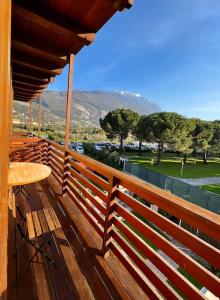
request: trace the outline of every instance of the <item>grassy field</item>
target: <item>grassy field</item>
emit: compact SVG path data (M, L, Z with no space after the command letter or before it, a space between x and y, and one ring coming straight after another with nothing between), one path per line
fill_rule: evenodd
M201 186L202 189L207 190L213 193L220 195L220 184L212 184L208 185L205 185Z
M161 165L159 166L156 165L156 154L151 154L151 153L140 156L134 153L125 153L122 157L128 158L132 163L140 165L145 167L156 172L170 176L177 177L181 177L182 158L178 157L173 154L168 153L164 153L164 155L161 161ZM193 157L189 157L186 165L184 165L183 173L182 178L200 178L205 177L220 176L220 158L212 158L208 159L208 164L204 165L201 157L196 158L195 162Z

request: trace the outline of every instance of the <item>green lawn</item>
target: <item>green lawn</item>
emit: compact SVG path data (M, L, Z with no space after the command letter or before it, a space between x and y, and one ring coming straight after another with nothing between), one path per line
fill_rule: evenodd
M220 184L212 184L208 185L205 185L201 186L202 189L207 190L213 193L220 195Z
M149 154L141 156L135 155L135 153L127 153L122 156L128 158L130 162L143 166L147 168L156 172L170 176L177 177L181 177L181 170L182 160L181 158L169 153L165 153L161 161L160 167L155 164L156 160L156 154ZM183 174L182 178L196 178L205 177L220 176L220 158L216 158L208 159L208 164L204 165L201 157L197 158L195 163L193 158L189 157L186 165L184 165Z

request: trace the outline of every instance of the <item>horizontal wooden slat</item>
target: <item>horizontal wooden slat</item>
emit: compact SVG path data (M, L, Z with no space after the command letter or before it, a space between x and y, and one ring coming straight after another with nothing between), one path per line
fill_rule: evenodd
M157 273L152 270L146 263L142 257L136 253L132 247L115 231L112 232L112 237L128 256L133 260L135 264L144 274L160 292L168 299L179 299L179 297L177 293L173 290L165 280L159 277Z
M43 211L43 212L45 216L45 218L47 222L47 224L50 230L51 231L55 230L55 227L49 211L48 208L44 208Z
M85 200L81 194L80 196L80 194L73 185L70 185L68 181L68 187L71 191L78 199L89 211L96 220L103 226L104 226L104 221L103 219L98 212L96 212L94 208L88 203L89 202Z
M142 277L135 269L134 267L128 260L120 251L116 246L114 243L110 243L109 246L110 248L119 260L125 267L132 276L138 283L143 290L149 298L150 299L154 300L158 299L162 300L163 299L154 286L150 285L148 281L147 283Z
M42 231L40 223L38 216L37 211L33 211L32 214L33 221L36 233L36 236L38 236L42 234Z
M95 229L100 236L103 237L103 232L99 226L94 221L91 217L86 211L85 208L82 207L71 192L67 187L67 192L70 197L74 202L75 203L82 213L87 219L90 223Z
M128 195L120 191L117 191L117 197L135 211L154 224L188 247L216 267L220 267L220 259L219 261L220 254L219 250L218 250L186 230L180 227L165 217L154 211Z
M166 276L173 285L189 299L205 299L205 297L183 276L172 266L161 256L148 245L138 236L130 229L120 221L118 219L114 219L114 225L120 230L139 250L148 259Z
M107 196L106 194L105 194L98 188L87 179L77 172L71 168L69 166L68 171L73 175L71 176L75 177L83 184L89 189L96 195L100 197L103 201L107 202L108 197Z
M49 162L59 171L57 172L63 173L63 169L61 165L50 156L49 158Z
M108 190L109 186L109 183L98 176L81 165L80 162L75 162L69 159L68 161L71 165L72 166L87 177L89 178L98 185L106 190Z
M211 291L215 294L220 291L220 279L218 279L210 272L202 266L200 265L187 255L158 233L149 226L144 223L139 219L125 209L120 205L116 203L115 211L127 221L131 225L148 239L161 250L174 260L181 268L185 270ZM115 218L114 223L118 221Z
M61 228L61 225L55 212L53 208L51 207L49 207L48 210L52 219L54 225L56 229Z
M55 149L55 148L50 146L48 149L49 151L49 153L54 153L54 154L62 159L66 158L65 157L64 152L62 152L59 150Z
M86 188L79 183L76 179L69 175L68 178L68 180L70 184L74 184L77 188L77 189L81 191L81 192L84 196L84 197L88 198L97 209L98 209L104 216L106 212L106 208L96 199L94 197Z
M26 215L27 223L29 238L31 239L35 238L35 233L34 226L33 222L32 215L31 213L27 213Z
M54 158L53 159L56 163L60 165L61 169L62 167L63 169L64 161L58 157L53 153L50 152L48 156L49 160L50 158Z

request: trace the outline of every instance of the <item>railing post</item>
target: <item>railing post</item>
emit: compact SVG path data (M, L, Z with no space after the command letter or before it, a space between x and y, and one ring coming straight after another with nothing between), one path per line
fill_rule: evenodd
M47 166L49 163L50 148L50 142L48 141L46 141L47 147L45 158L45 162Z
M109 182L108 199L108 203L107 203L105 219L104 230L103 240L102 249L102 255L105 257L107 257L109 253L109 246L108 248L109 241L111 237L112 225L112 220L114 212L115 197L118 181L116 177L112 176L112 177Z
M62 189L62 197L66 192L67 180L66 180L68 176L67 170L68 172L68 159L69 153L66 149L65 151L64 154L65 158L64 156L63 172L63 176Z

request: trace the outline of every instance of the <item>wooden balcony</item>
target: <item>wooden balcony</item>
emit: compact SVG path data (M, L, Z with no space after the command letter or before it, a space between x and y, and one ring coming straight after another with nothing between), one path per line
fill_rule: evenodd
M22 143L25 138L17 136L11 150L11 159L15 161L32 161L45 163L51 167L52 175L46 180L28 186L31 197L31 205L21 197L16 198L25 211L40 209L49 206L53 207L62 225L62 229L56 230L52 235L52 243L49 250L57 262L57 268L47 265L40 256L34 261L17 286L9 288L9 299L167 299L206 299L199 289L204 287L215 295L220 296L220 279L215 275L220 268L220 252L218 248L220 240L220 217L215 214L150 185L138 179L111 168L86 156L77 153L73 151L65 151L63 147L59 145L46 140L33 137L26 137L26 143ZM25 248L19 259L15 259L12 255L15 249L15 245L19 243L19 237L15 230L12 216L10 216L9 229L9 287L12 286L18 272L30 252L29 247ZM182 225L189 225L196 231L196 235L170 220L167 215L171 215L181 220ZM144 203L145 200L159 207L158 211L153 210ZM209 237L215 247L200 237Z

